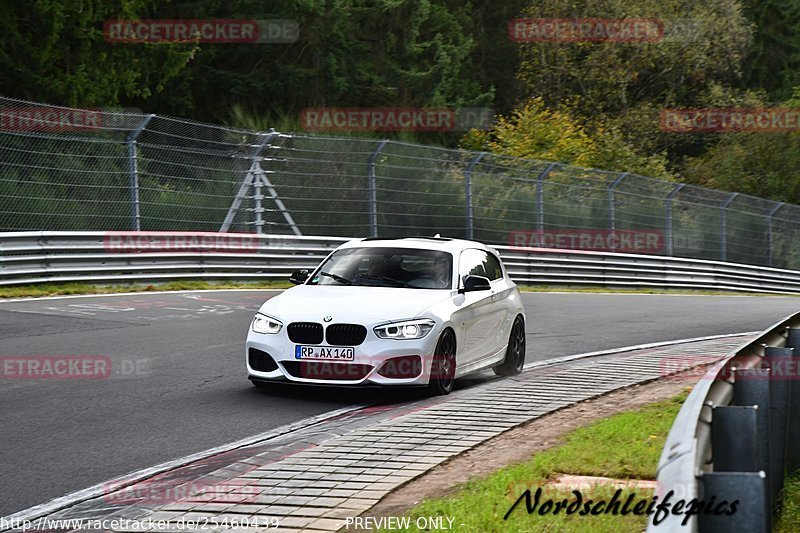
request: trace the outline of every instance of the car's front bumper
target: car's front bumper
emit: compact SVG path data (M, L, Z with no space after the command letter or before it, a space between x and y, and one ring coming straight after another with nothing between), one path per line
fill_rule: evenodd
M336 385L425 385L429 382L433 356L437 337L437 331L431 331L423 339L379 339L371 331L362 344L354 347L354 359L350 361L316 361L300 360L294 357L296 344L289 340L284 329L277 334L261 334L250 331L247 337L245 355L246 365L249 378L262 381L285 381L302 383ZM411 377L385 377L378 372L386 365L393 365L408 370L407 359L396 359L405 356L419 356L421 361L418 375ZM266 371L253 368L251 356L251 348L268 354L278 367L273 370ZM319 346L330 346L324 343Z

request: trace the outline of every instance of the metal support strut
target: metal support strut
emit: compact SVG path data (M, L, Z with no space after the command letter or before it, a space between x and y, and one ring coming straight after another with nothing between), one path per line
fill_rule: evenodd
M154 113L144 116L137 128L130 132L126 139L129 165L129 181L131 212L131 230L140 232L141 228L140 202L138 168L138 160L136 143L139 136L149 123L155 117Z

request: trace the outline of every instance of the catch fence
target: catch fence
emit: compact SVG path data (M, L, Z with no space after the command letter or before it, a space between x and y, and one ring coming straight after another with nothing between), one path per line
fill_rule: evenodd
M800 206L645 177L484 153L369 138L250 131L156 115L109 110L78 110L0 97L0 231L210 231L297 235L396 237L433 234L474 239L497 245L561 248L707 259L800 270Z

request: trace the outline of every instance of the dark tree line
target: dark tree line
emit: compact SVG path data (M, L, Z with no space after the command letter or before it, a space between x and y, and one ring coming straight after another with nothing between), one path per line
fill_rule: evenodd
M607 0L498 1L482 0L299 0L269 3L258 0L210 0L193 2L173 0L34 0L27 2L0 0L0 91L1 95L78 107L120 106L246 127L297 129L302 108L322 106L355 107L490 107L507 117L492 130L463 136L418 134L412 140L465 146L536 158L560 157L563 162L595 165L614 170L627 170L800 202L798 139L796 133L768 134L677 135L660 131L658 117L662 108L724 106L794 106L800 81L800 0ZM197 19L292 19L301 26L297 42L246 44L109 42L102 32L105 21L117 19ZM513 43L508 36L508 20L520 17L652 17L664 20L673 33L660 43Z

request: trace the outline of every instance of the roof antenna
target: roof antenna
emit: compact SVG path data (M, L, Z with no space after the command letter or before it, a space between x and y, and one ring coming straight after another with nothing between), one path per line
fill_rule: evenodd
M434 237L435 238L441 238L441 236L438 232Z

